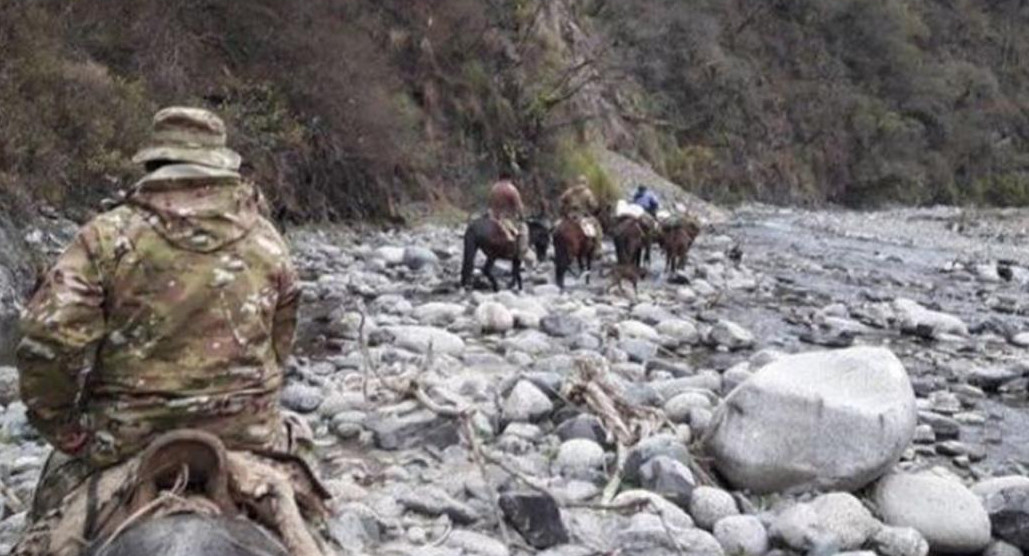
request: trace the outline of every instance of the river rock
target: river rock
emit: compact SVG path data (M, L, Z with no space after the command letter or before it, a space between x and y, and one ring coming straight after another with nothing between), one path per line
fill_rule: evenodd
M394 326L386 327L386 331L394 337L394 341L397 346L418 353L428 353L430 345L434 354L458 354L464 350L465 344L461 338L454 334L442 329L429 326L411 326Z
M1014 487L1025 488L1029 488L1029 477L1018 475L994 477L982 480L971 487L971 491L978 496L985 504L985 500L988 496L1005 489Z
M527 380L520 380L510 392L503 405L503 418L509 421L535 421L549 414L553 409L553 405L549 398L531 382Z
M412 312L412 316L422 324L433 326L444 326L449 324L457 318L465 313L465 306L460 304L443 302L430 302L415 307Z
M555 429L555 434L564 442L572 439L579 438L591 440L599 444L605 444L607 435L603 425L599 418L591 414L581 414L564 421Z
M753 334L741 326L733 322L726 320L722 320L713 326L709 333L709 343L718 346L724 347L730 350L737 350L749 348L755 344L755 340Z
M769 538L765 527L757 517L748 515L736 515L724 517L716 523L713 530L713 534L724 550L726 554L736 556L762 556L768 552L769 546Z
M0 405L7 405L20 399L19 388L19 375L17 369L13 367L0 366Z
M457 551L461 554L469 556L510 556L510 550L500 541L489 537L483 534L463 529L455 529L446 538L446 547ZM426 554L424 547L416 552L421 555ZM448 549L445 554L453 554Z
M628 526L617 532L614 543L620 555L631 556L724 556L724 552L716 539L708 533L697 529L681 529L667 526L658 516L644 513L640 513L633 516Z
M678 344L695 344L699 341L700 337L697 327L692 323L688 321L679 319L669 319L661 322L656 326L656 331L660 334L673 340Z
M514 327L514 318L511 313L504 305L494 302L486 302L481 304L476 308L475 317L484 333L497 333L502 334L510 330Z
M405 249L401 247L391 246L382 246L374 251L374 257L384 261L388 265L393 266L403 264L405 253Z
M321 389L316 387L302 384L292 384L283 389L281 396L281 403L288 409L301 413L310 413L318 409L324 399L324 395Z
M689 452L685 445L674 435L666 433L660 433L647 438L641 441L629 451L625 461L623 473L626 481L630 483L639 484L641 467L653 458L660 456L666 456L685 465L689 465L690 457Z
M785 356L764 367L730 394L718 408L705 440L706 447L719 471L736 487L762 493L794 489L855 490L878 478L897 461L912 439L916 422L915 396L905 369L895 355L885 348L858 347L841 350Z
M638 304L631 309L631 316L635 319L653 325L673 317L672 313L663 307L650 302Z
M651 326L639 321L633 320L624 320L615 324L615 328L621 337L626 338L635 338L647 340L654 342L660 341L660 334Z
M711 402L708 396L695 392L684 392L667 401L664 406L664 410L669 420L676 423L687 422L691 410L698 408L709 410L711 409Z
M455 523L470 524L479 519L479 514L474 508L463 502L457 500L440 488L428 485L413 489L407 489L398 493L397 500L403 507L413 511L431 516L448 515Z
M879 530L882 526L856 497L847 493L829 493L818 497L810 503L818 518L818 525L820 529L832 535L836 542L836 546L843 550L850 550L857 549L864 545L867 540Z
M542 331L551 336L558 337L569 337L577 335L585 329L585 324L582 320L575 316L561 313L554 313L541 318L539 326Z
M666 456L656 456L644 464L640 470L640 483L643 488L660 495L683 508L688 507L693 491L696 486L696 481L692 473L687 466L680 462Z
M1007 487L985 495L985 506L991 521L993 535L1023 550L1029 550L1029 486L1015 486Z
M410 269L417 271L426 267L439 265L439 258L432 250L422 247L414 246L410 246L404 249L402 257L402 263Z
M585 480L590 480L594 478L597 472L603 468L605 461L605 456L603 448L595 442L585 439L572 439L561 444L555 462L556 473L566 477Z
M918 530L908 527L899 527L883 526L879 530L872 539L872 544L877 553L887 556L927 556L929 551L928 543Z
M942 334L948 334L962 336L968 336L968 327L959 317L928 309L909 299L898 299L892 303L901 331L924 336L936 337Z
M740 514L734 498L727 492L717 488L702 486L693 490L690 499L689 508L690 514L699 527L710 531L718 521L726 517Z
M987 549L982 554L982 556L1023 556L1023 551L1017 547L1003 541L996 541L991 543Z
M538 549L545 549L569 541L569 536L556 502L551 496L538 492L516 493L508 492L501 495L499 499L499 504L505 518L529 544Z
M942 554L975 554L986 548L991 538L991 528L990 517L980 501L972 492L955 480L942 477L931 473L924 472L917 474L892 474L885 477L876 485L874 498L884 522L889 525L911 527L919 531L928 542L932 552Z

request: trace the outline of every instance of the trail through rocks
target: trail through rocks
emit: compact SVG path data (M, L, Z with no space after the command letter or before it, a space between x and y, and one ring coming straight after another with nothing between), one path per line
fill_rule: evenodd
M462 291L457 287L462 229L432 226L393 232L298 229L289 234L304 283L302 325L282 404L306 417L315 432L319 464L340 510L329 531L352 554L510 554L829 554L852 549L899 555L1026 548L1024 528L1010 524L1012 515L1025 515L1029 481L988 482L991 477L1028 474L1029 420L1024 408L1029 387L1029 324L1024 292L1029 282L1029 249L1024 249L1029 213L1014 211L965 212L954 209L899 210L871 213L797 211L748 205L703 232L682 274L666 276L659 256L637 294L609 289L603 263L589 277L571 278L565 293L553 286L552 265L545 261L527 271L525 292ZM0 546L10 543L23 515L14 497L27 502L45 453L16 400L16 374L0 371L0 432L0 478L8 488ZM913 485L930 484L948 505L922 500ZM729 256L735 245L742 247L741 262ZM961 527L939 528L952 519Z

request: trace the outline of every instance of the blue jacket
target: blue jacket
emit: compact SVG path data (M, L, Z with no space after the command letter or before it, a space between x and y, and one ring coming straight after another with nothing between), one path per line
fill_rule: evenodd
M659 202L656 196L650 189L642 192L636 192L633 197L633 203L634 203L644 208L649 214L655 214L659 208Z

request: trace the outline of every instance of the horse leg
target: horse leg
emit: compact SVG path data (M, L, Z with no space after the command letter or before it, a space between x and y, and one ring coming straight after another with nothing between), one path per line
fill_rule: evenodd
M464 249L461 276L461 287L468 287L471 285L474 268L474 261L477 250L475 241L470 232L466 232L464 240Z
M499 286L497 281L492 273L493 265L494 267L495 258L491 257L487 257L487 259L483 267L482 271L489 281L494 291L495 292L499 291Z
M564 276L570 263L570 258L563 240L559 242L555 236L554 246L555 248L554 258L555 268L555 280L560 289L564 290Z
M508 287L510 289L514 289L516 286L518 291L522 291L521 263L520 257L517 256L512 259L512 277Z

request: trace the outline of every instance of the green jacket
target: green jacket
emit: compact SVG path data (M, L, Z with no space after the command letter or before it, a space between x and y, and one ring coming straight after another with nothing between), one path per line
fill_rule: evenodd
M165 166L142 179L124 205L101 215L83 227L27 305L21 322L24 335L18 349L21 391L31 421L50 443L99 467L114 464L141 450L154 435L177 428L199 428L215 433L233 448L268 448L279 444L281 429L278 400L283 381L282 365L291 351L296 322L298 296L297 279L286 244L274 227L257 212L258 193L235 173L187 164ZM84 435L85 445L71 441Z

